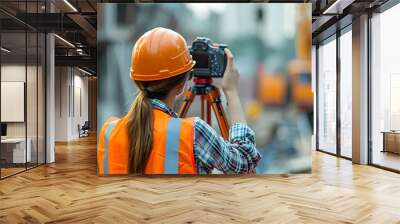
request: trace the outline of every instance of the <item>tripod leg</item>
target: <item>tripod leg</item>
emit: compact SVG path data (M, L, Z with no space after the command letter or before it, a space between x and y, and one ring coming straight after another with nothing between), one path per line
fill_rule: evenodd
M192 89L187 89L189 90L185 90L184 94L184 98L181 104L179 109L178 114L180 118L186 117L186 115L194 99L195 95L195 93L190 90Z
M207 98L212 107L216 117L221 133L222 137L227 140L229 137L229 128L227 120L225 114L224 109L222 106L221 102L219 89L215 88L212 89L212 90L207 93Z

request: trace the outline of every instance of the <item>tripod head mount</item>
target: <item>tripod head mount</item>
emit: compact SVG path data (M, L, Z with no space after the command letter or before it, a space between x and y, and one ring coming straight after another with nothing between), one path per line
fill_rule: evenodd
M202 78L194 77L193 82L196 84L212 84L212 78Z
M217 89L218 88L213 85L212 84L212 79L210 78L198 78L196 77L193 79L194 85L190 87L190 91L196 95L204 95L210 92L215 89Z

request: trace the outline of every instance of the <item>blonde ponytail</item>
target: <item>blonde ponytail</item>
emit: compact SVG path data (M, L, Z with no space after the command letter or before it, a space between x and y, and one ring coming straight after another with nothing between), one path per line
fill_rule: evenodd
M138 174L144 173L147 161L151 151L153 140L153 114L151 100L150 98L155 98L163 101L165 97L171 89L180 84L184 84L188 75L185 72L184 74L164 80L146 82L134 81L139 90L137 95L128 113L128 120L127 124L129 143L129 173Z
M128 114L128 120L127 127L128 125L129 145L130 146L129 153L129 172L137 174L139 173L143 173L146 165L147 159L150 153L152 145L153 138L152 123L152 108L150 100L143 91L139 91L132 105Z

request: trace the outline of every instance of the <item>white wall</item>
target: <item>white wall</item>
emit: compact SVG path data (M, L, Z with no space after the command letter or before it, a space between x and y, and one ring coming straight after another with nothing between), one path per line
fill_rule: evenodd
M1 65L1 81L11 81L26 82L25 78L26 74L26 68L28 73L29 85L33 85L36 86L36 80L31 80L31 74L36 74L36 67L32 66L29 66L14 64ZM25 137L25 122L7 122L7 137ZM27 88L27 102L28 106L34 107L36 112L36 88ZM28 125L28 129L32 128L36 131L36 120L37 118L36 113L32 113L32 108L30 108L27 114L27 118L29 123ZM7 108L1 108L1 110L7 110ZM30 133L30 130L28 130L28 138ZM35 104L30 105L33 101ZM34 124L32 123L34 120Z
M56 76L55 107L55 116L56 124L55 141L67 141L79 138L78 128L78 124L83 125L88 119L88 77L75 68L69 67L56 67Z
M26 72L25 69L26 69L25 65L11 64L7 65L2 65L1 68L1 81L18 81L25 82L25 76ZM7 124L7 136L10 137L25 137L25 123L23 122L10 122L8 123ZM5 110L7 108L1 108L1 110ZM33 67L28 67L28 71L29 70Z
M75 69L74 81L75 91L74 93L75 105L74 107L75 113L73 113L72 126L71 134L74 138L78 137L79 133L77 128L78 124L83 125L85 121L88 121L88 77L86 76L82 76L82 73L79 72L77 76L76 73L77 69L76 71ZM80 99L76 96L79 96L80 94ZM81 101L79 106L79 100ZM81 106L83 108L78 108ZM81 112L78 110L81 109Z
M20 122L6 122L7 126L7 137L12 138L24 138L25 134L29 140L30 144L32 159L34 163L38 157L40 163L44 163L45 137L44 139L45 132L44 128L45 124L44 109L44 77L41 66L31 65L25 66L25 64L3 64L1 67L1 81L8 82L6 81L15 82L24 82L26 85L26 106L24 105L21 112L26 114L27 118L26 121ZM10 108L1 108L1 110L10 110ZM2 98L7 96L2 95Z
M70 107L68 102L69 98L68 94L69 90L68 90L70 82L69 71L68 67L56 67L55 70L55 141L68 141L68 125L67 125L69 114L68 108Z

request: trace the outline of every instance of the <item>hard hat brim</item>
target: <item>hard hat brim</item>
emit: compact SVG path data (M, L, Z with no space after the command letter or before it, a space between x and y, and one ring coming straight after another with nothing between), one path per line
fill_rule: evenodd
M154 81L161 80L173 77L184 73L189 71L190 70L194 67L196 63L194 60L190 60L187 64L176 70L172 71L167 71L162 73L152 74L151 75L147 74L141 74L135 73L133 68L131 66L130 73L131 79L135 80L136 81Z

